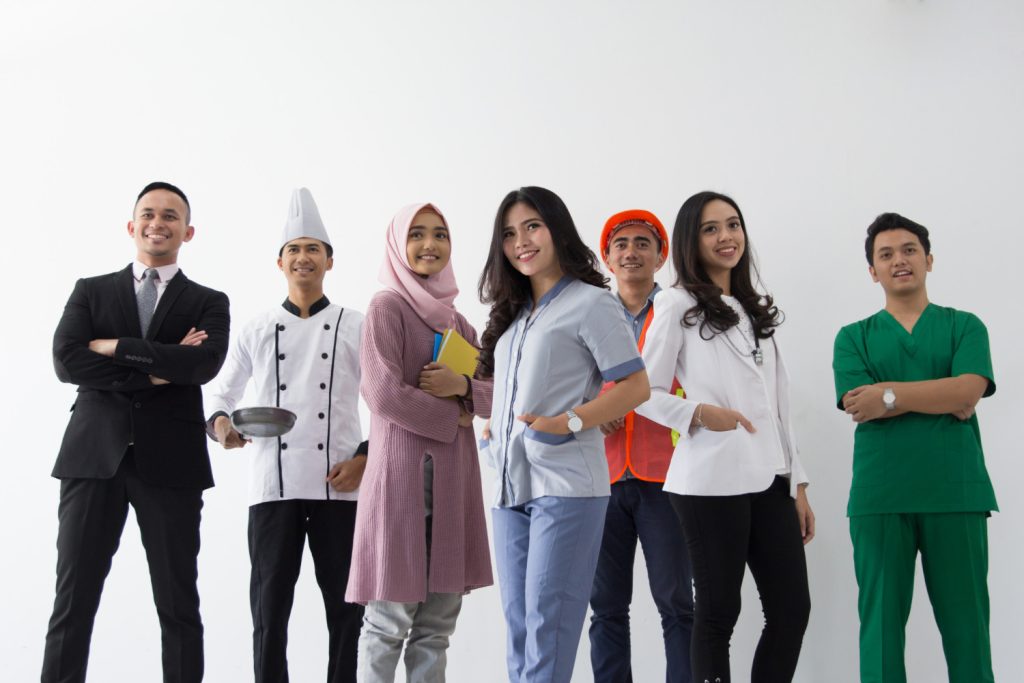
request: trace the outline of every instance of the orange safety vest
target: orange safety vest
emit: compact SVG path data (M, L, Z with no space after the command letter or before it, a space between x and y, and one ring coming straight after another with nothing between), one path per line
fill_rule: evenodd
M624 427L605 437L605 446L611 484L615 483L629 470L638 479L654 482L664 482L674 449L679 437L677 432L630 411L624 418ZM653 305L646 315L638 344L639 350L643 349L647 331L653 317ZM673 379L671 393L681 396L686 396L677 380ZM615 383L606 383L601 392L608 390Z

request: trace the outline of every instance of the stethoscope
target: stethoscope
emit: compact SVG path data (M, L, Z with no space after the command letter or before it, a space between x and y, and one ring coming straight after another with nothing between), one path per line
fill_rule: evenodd
M763 365L764 359L764 355L761 349L758 336L754 327L752 317L751 322L752 335L754 339L755 348L751 351L751 355L755 363L759 367Z
M764 360L764 355L760 346L760 342L754 327L753 317L746 315L750 321L754 345L754 348L749 352L753 360L758 367L763 366ZM737 348L730 338L726 334L726 339L734 349L742 355L746 355ZM741 329L737 329L741 337L746 341L746 337Z

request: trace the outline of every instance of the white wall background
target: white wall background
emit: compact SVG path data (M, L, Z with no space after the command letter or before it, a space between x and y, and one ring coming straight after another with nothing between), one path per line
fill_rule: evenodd
M814 608L797 677L801 683L843 683L857 680L856 590L845 514L853 427L833 406L830 347L836 329L881 307L882 295L865 273L862 231L881 210L898 210L930 227L934 236L933 301L975 311L989 324L999 392L979 407L989 466L1003 510L990 521L993 650L998 679L1019 677L1022 552L1022 467L1014 422L1022 412L1018 260L1024 246L1017 203L1024 149L1024 7L1011 0L778 0L774 2L376 2L37 2L5 2L0 10L0 189L6 240L0 276L9 313L4 325L0 404L5 445L0 520L0 656L6 681L33 680L37 675L53 591L58 483L48 477L75 388L57 383L50 362L51 333L76 277L121 269L135 253L124 229L136 191L153 178L177 182L192 198L196 236L179 258L189 277L229 292L237 323L284 298L284 280L275 268L276 241L293 186L312 188L338 250L327 293L345 305L363 309L375 289L384 226L401 204L435 201L451 219L460 308L480 327L487 315L474 294L497 201L514 186L539 183L560 192L592 246L607 215L626 208L648 207L670 225L684 198L709 187L735 195L744 211L766 282L789 317L782 332L794 378L796 415L818 521L818 537L807 550ZM211 449L218 486L206 494L200 574L209 682L252 680L243 454ZM90 669L92 681L159 680L159 635L137 529L129 520L97 619ZM469 595L450 652L449 681L502 681L504 630L496 587ZM293 681L324 679L326 634L316 584L307 570L300 583L289 645ZM906 647L911 681L946 680L937 634L920 579ZM664 668L657 617L640 563L634 617L635 681L661 681ZM761 617L752 583L733 644L734 681L746 681ZM573 681L591 680L585 636Z

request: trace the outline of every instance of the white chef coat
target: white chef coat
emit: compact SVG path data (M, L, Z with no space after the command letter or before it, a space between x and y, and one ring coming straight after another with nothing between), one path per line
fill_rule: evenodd
M769 362L759 368L752 357L750 340L735 326L709 340L701 338L699 321L691 327L680 324L685 314L697 302L685 289L673 287L658 293L653 304L655 312L642 354L651 383L651 398L635 410L639 414L681 433L665 481L664 490L683 495L736 495L767 490L776 475L789 469L790 489L795 498L797 484L808 482L796 447L790 414L789 380L776 337L760 341ZM700 402L740 411L756 427L753 435L742 428L721 433L699 428L690 433L690 422ZM672 378L677 378L686 393L685 399L670 393Z
M360 372L359 347L363 316L360 312L330 304L325 297L311 307L311 315L303 320L289 301L249 322L231 342L225 364L206 400L208 414L233 413L251 377L255 382L254 406L277 406L294 412L298 417L291 431L279 438L256 438L244 448L226 455L246 457L249 463L249 504L291 499L334 500L357 500L357 492L336 492L325 480L334 464L351 459L362 439L358 408Z

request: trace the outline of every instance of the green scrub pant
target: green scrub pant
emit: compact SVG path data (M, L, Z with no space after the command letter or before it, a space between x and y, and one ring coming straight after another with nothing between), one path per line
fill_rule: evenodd
M867 515L850 517L850 525L856 575L859 587L861 683L907 683L904 660L905 628L911 608L917 554L920 550L924 578L943 645L950 683L993 683L989 629L987 512L970 513L920 513Z

